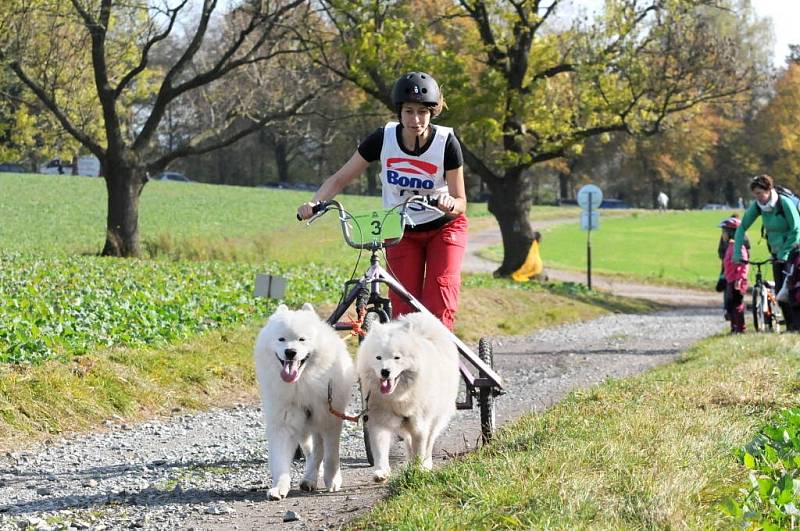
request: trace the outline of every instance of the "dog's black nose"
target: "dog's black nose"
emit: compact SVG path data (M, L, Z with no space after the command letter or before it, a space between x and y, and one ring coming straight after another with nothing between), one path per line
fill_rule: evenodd
M380 373L382 378L384 379L388 379L391 373L390 372L388 369L382 369Z
M287 360L293 360L297 353L295 349L288 348L290 349L285 349L284 353Z

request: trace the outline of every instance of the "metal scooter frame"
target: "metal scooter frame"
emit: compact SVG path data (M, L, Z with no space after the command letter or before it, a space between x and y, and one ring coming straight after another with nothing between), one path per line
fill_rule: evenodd
M343 323L339 321L352 304L366 293L370 294L366 305L385 300L380 295L380 284L384 284L402 298L416 310L432 316L431 312L409 293L394 277L380 265L380 261L377 254L380 249L395 245L402 239L402 235L391 242L377 241L356 244L351 238L345 211L338 202L332 200L318 204L315 208L319 216L331 208L338 209L345 241L353 248L371 250L370 267L352 287L326 321L337 330L352 330L352 323ZM457 409L473 409L473 397L479 388L490 387L493 396L503 395L503 386L501 377L462 341L442 324L442 327L456 346L460 354L459 369L467 389L464 402L457 402ZM418 196L414 196L404 204L400 215L404 215L407 204L423 200ZM478 377L471 371L468 364L478 371ZM316 219L312 218L309 223Z

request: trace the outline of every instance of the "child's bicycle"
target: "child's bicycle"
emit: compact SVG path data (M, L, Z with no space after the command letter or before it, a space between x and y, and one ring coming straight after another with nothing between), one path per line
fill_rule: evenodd
M399 243L402 238L406 211L410 205L420 208L433 208L436 203L421 196L413 196L405 202L391 209L382 209L359 215L350 214L339 202L333 200L320 202L313 209L315 215L308 220L309 224L332 209L338 211L344 239L349 246L357 249L370 251L370 266L359 279L351 279L345 283L343 295L338 305L326 321L337 330L351 330L360 334L362 338L375 322L388 322L392 314L390 300L380 294L380 285L384 284L418 311L430 314L428 310L407 291L391 274L380 265L379 251ZM492 342L487 338L480 338L477 355L454 334L446 330L461 354L460 370L466 389L464 401L457 403L457 409L472 409L475 399L479 407L482 439L485 443L490 440L495 429L495 398L503 393L501 377L493 370ZM367 426L368 416L368 398L362 397L362 405L366 413L362 417L366 451L369 464L373 464ZM339 321L354 303L358 319L354 322Z
M776 333L780 333L780 325L784 323L780 308L775 294L774 283L763 279L762 270L762 266L768 263L772 263L773 259L769 258L759 262L748 261L748 263L756 267L756 272L755 283L752 290L752 297L751 308L753 317L754 327L757 332L762 332L771 331Z

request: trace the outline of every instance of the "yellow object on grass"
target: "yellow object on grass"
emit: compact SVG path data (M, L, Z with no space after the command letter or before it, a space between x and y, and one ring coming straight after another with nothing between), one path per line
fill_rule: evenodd
M523 282L527 281L543 272L543 262L540 255L539 240L534 240L531 245L527 258L520 268L511 274L511 278L515 281L519 282Z

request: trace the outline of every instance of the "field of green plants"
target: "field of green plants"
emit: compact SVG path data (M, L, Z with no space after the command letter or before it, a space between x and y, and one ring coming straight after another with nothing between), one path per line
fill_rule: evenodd
M740 488L739 496L726 499L723 505L726 511L738 521L746 522L750 525L768 530L775 529L793 529L800 525L800 508L797 503L800 496L800 407L783 409L769 424L762 427L758 435L740 451L739 455L746 468L750 471L747 483Z
M314 303L336 299L347 275L351 274L358 253L344 245L336 216L331 214L310 226L295 221L296 206L310 197L309 192L162 182L150 182L143 191L140 214L140 228L145 258L140 260L115 260L96 256L102 247L105 223L105 185L102 179L66 176L1 174L0 179L0 317L0 361L19 363L36 362L55 357L65 358L101 347L150 345L174 341L208 329L249 322L269 312L268 303L253 297L255 273L267 272L288 277L287 303L296 305L308 301ZM343 205L355 211L379 207L379 197L342 196ZM486 213L484 205L474 205L472 215L478 218Z

